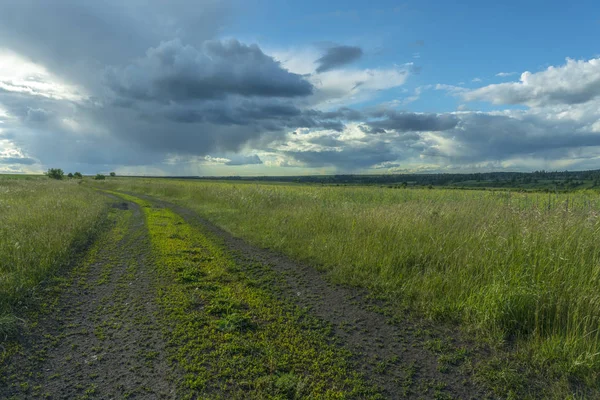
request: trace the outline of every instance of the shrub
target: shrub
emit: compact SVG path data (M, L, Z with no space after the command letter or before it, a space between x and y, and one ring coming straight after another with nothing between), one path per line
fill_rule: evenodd
M79 172L75 172L73 175L75 178L82 179L83 177L81 173Z
M113 177L117 176L116 175L116 173L114 172L110 172L110 176Z
M102 174L97 174L94 179L97 180L105 180L106 176Z
M60 180L63 179L64 175L64 173L62 169L56 168L50 168L46 173L46 174L49 178L54 179Z
M69 177L67 178L73 178L74 177L73 173L69 173L67 176Z

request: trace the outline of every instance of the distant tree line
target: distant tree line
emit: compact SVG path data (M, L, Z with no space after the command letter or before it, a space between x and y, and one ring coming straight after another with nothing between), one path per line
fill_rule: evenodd
M63 170L59 168L49 168L45 174L52 179L60 180L64 179L65 175ZM83 175L79 172L69 173L66 176L69 178L83 179ZM102 180L106 178L104 174L97 174L94 179L98 180ZM111 177L115 177L117 173L113 172L109 172Z
M457 187L526 188L537 189L541 188L563 190L581 187L600 187L600 170L576 171L547 171L541 170L532 172L490 172L463 174L451 174L447 173L431 174L392 174L370 175L355 174L341 175L282 176L267 176L243 177L239 176L219 177L178 177L208 180L245 181L285 182L339 185L382 185L394 188L401 188L411 186L433 187L438 186Z

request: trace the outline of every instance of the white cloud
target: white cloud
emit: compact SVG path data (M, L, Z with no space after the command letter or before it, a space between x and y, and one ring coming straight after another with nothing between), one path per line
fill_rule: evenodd
M468 91L469 90L463 87L445 84L437 84L434 86L435 90L440 90L449 92L451 94L458 94L463 93ZM427 87L430 88L431 86Z
M0 173L40 173L42 170L38 160L27 155L25 151L17 146L12 141L0 138Z
M316 72L318 65L317 61L321 56L321 52L316 47L308 47L285 49L270 49L266 48L268 53L281 63L283 67L294 73L304 75L315 87L315 93L308 101L307 106L311 106L326 109L360 103L373 97L378 91L385 90L401 86L405 83L411 71L414 67L413 63L409 63L386 68L360 69L344 67L320 73Z
M320 56L315 48L293 48L285 50L274 49L272 50L267 47L265 52L281 63L283 67L293 73L305 75L314 73L318 65L316 61Z
M494 104L521 104L534 107L563 104L581 104L600 96L600 58L586 60L579 60L567 59L566 64L557 67L551 66L543 71L535 73L527 71L521 74L520 81L516 82L489 85L465 93L463 97L467 101L474 101L479 100L488 101Z
M506 77L513 76L519 74L516 72L500 72L495 75L495 76L500 77Z
M356 69L346 70L336 70L310 76L309 79L316 89L315 93L310 99L311 103L318 107L327 108L338 107L344 105L355 104L369 99L379 91L399 87L405 83L409 73L405 66L398 66L393 68L383 69L370 69L360 70Z
M413 95L407 97L402 100L401 102L396 100L395 103L389 105L393 108L396 107L400 105L406 105L416 101L419 100L423 90L423 87L418 87L414 89L413 94Z
M0 104L0 123L3 123L10 118L10 116L7 110L5 110Z
M82 133L83 129L82 125L76 120L72 118L65 118L60 122L66 127L70 130L77 133Z
M0 89L7 91L62 100L78 101L85 98L80 89L60 81L59 79L51 74L42 66L29 61L15 53L6 49L0 49Z
M183 155L175 154L170 154L163 160L163 164L168 165L194 164L199 165L224 165L231 160L230 159L221 157L214 157L210 155L204 156Z

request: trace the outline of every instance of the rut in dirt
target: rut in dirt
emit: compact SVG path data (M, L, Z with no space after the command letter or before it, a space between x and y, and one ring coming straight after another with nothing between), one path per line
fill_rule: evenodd
M330 283L324 274L309 265L297 262L285 256L266 249L261 249L233 236L187 208L148 196L131 193L162 207L168 208L182 216L187 223L210 233L221 241L235 257L237 263L241 266L258 262L269 266L282 277L281 283L274 282L274 291L278 291L283 297L310 311L314 315L333 326L333 333L340 343L355 354L354 360L356 366L367 380L377 385L386 399L490 399L495 397L476 383L464 355L465 347L471 345L462 339L456 330L428 325L409 318L393 323L381 313L374 311L374 304L365 291ZM454 350L445 350L440 354L437 343L449 344Z
M142 213L136 204L121 201L114 205L115 227L92 248L84 262L73 270L68 287L62 294L52 314L41 317L38 326L22 339L24 350L15 356L6 370L3 379L7 384L0 388L0 398L103 398L108 399L133 398L148 399L175 398L175 385L165 348L165 343L158 319L158 307L155 301L154 276L150 242Z

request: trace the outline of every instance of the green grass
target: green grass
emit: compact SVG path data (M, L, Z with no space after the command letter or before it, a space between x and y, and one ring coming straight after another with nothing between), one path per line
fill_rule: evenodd
M17 332L18 325L22 320L21 312L24 306L32 306L39 297L38 290L42 282L50 277L72 259L73 255L95 235L106 213L107 202L105 197L90 189L76 183L26 177L15 179L2 176L0 180L0 339Z
M326 269L335 281L365 287L388 300L399 309L413 310L435 320L457 322L498 348L510 350L509 365L486 370L481 373L501 391L514 384L525 391L526 382L500 382L514 364L547 382L546 389L559 397L573 393L583 386L597 393L600 389L600 250L600 200L595 192L558 194L447 190L325 187L131 179L116 179L103 186L152 195L185 205L230 231L256 244L283 252L295 258L308 261Z
M127 200L136 202L143 208L157 265L159 302L162 309L168 346L175 362L184 373L180 398L279 399L320 398L326 399L381 398L375 389L366 384L350 362L351 354L332 342L329 328L300 308L279 299L271 291L276 275L262 264L240 266L217 240L199 228L189 225L178 215L168 209L154 207L144 200L124 195Z
M46 176L42 175L19 174L18 174L0 174L0 181L7 182L5 181L16 180L34 180L32 181L41 180L45 180L49 179Z

